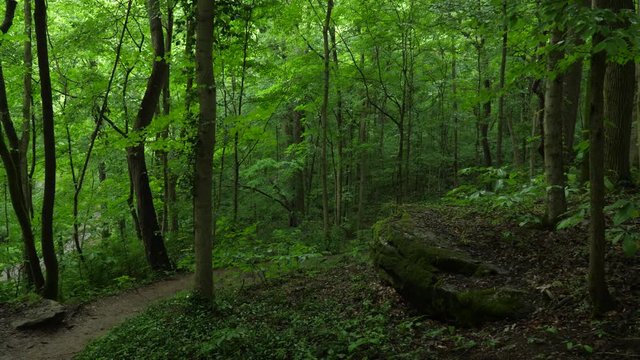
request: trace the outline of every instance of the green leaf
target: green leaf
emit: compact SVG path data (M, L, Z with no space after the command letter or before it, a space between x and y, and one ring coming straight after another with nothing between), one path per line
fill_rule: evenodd
M637 253L638 249L638 245L637 240L633 237L629 236L625 236L622 244L622 248L626 256L633 256Z
M613 217L614 224L617 226L622 224L631 219L637 218L640 214L640 212L637 207L634 203L630 201L626 201L624 205L617 210Z

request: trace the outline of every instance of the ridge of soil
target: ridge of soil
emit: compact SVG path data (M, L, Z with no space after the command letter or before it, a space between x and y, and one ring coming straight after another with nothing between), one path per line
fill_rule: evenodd
M10 324L19 314L8 315L0 313L1 320L0 325L0 360L34 359L69 359L83 350L90 341L105 334L111 329L146 309L152 302L169 297L181 291L192 288L193 274L178 274L169 278L115 295L99 299L73 309L68 309L69 313L63 324L53 327L23 331L12 328ZM217 271L217 276L221 275L224 271Z

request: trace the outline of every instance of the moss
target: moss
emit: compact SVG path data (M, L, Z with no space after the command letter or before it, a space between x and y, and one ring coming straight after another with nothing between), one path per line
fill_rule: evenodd
M487 320L514 317L526 312L525 293L510 288L479 289L460 291L447 287L437 275L439 271L474 276L484 276L499 273L498 269L491 265L474 260L464 253L454 249L447 249L448 240L430 232L419 233L416 224L406 212L378 222L374 226L374 235L371 254L374 263L382 277L424 313L440 318L453 319L463 325L474 325Z
M461 324L474 325L482 322L488 320L500 319L512 317L518 317L527 312L528 308L524 301L526 293L515 289L499 287L499 288L464 291L457 294L457 300L459 304L459 309L452 309L452 313Z

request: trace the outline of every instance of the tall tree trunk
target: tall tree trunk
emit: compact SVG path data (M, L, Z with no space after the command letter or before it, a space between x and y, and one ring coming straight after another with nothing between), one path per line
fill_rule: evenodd
M144 140L127 148L127 156L135 193L139 224L147 259L152 269L157 271L171 269L172 267L167 254L153 201L153 196L151 191L145 157ZM152 40L154 51L154 60L152 69L140 107L132 129L137 132L143 131L151 122L158 104L163 85L166 79L167 67L164 49L164 39L160 11L160 5L158 0L148 0L147 3Z
M29 143L32 115L32 110L31 108L33 99L32 88L33 59L32 50L32 28L31 5L31 0L24 0L24 31L25 39L23 45L23 61L25 72L23 76L23 91L22 118L22 132L20 144L20 166L23 189L25 200L29 213L33 215L32 190L31 180L28 169L28 159Z
M508 37L507 0L502 0L502 19L503 23L502 30L502 37L501 60L499 80L500 82L500 95L498 107L498 130L496 150L497 154L496 163L498 167L503 166L503 127L505 123L505 115L504 111L505 101L505 78L507 61ZM511 145L513 149L517 149L517 145L515 143ZM514 162L518 161L514 155Z
M452 91L452 95L453 101L452 105L453 127L454 134L453 135L453 186L458 187L459 154L459 138L458 140L459 132L458 106L457 83L457 61L455 43L452 49L452 67L451 71Z
M292 175L290 181L293 197L291 201L289 220L289 225L292 227L296 227L300 225L300 220L305 216L305 200L304 177L304 172L302 168L297 168ZM303 131L301 119L302 113L296 110L292 107L290 111L290 120L286 127L286 131L289 138L289 145L295 146L301 144L303 141L302 135Z
M492 166L492 161L491 150L488 138L489 130L489 121L491 114L491 101L489 100L484 103L482 107L480 127L481 144L482 146L484 162L485 166L489 167ZM484 87L487 92L491 89L491 84L489 79L484 79Z
M498 166L502 165L503 150L502 149L502 142L503 134L502 127L506 124L510 136L513 158L513 164L518 167L522 166L523 160L519 148L519 144L511 116L507 119L505 116L505 82L507 62L508 40L508 15L507 8L508 2L507 0L503 0L502 5L503 25L501 61L500 72L500 83L501 95L499 101L499 105L498 116L499 120L498 139L499 137L497 153L499 157L498 162Z
M358 229L362 229L364 220L364 211L366 203L366 190L368 166L368 151L364 145L366 145L368 140L367 135L367 127L368 101L364 107L363 105L363 111L359 121L359 135L358 139L360 146L359 154L358 179L358 206L357 221Z
M531 141L529 151L530 169L530 177L534 177L536 174L536 168L538 153L544 157L544 129L545 99L545 94L543 82L541 79L535 79L532 85L532 93L536 95L537 100L537 104L532 115L532 123L531 134L532 138L540 137L540 141Z
M636 147L636 151L638 154L638 161L637 166L640 167L640 64L636 64L636 72L635 76L636 82L636 101L635 105L636 115L635 119L636 125L636 142L632 145Z
M544 121L544 146L545 176L547 183L547 220L549 224L555 224L566 210L565 188L565 181L562 151L562 92L563 76L558 73L558 64L564 53L560 49L556 48L549 53L547 70L551 76L546 83ZM551 36L551 46L556 47L562 40L562 34L560 30L554 29Z
M629 152L632 120L635 73L635 66L633 61L627 61L623 64L619 64L615 60L607 62L604 84L604 116L606 120L605 133L605 165L607 170L611 171L614 183L625 186L631 185L633 181L631 176ZM611 9L618 13L624 10L634 10L633 0L619 0L612 3ZM613 24L616 29L627 28L630 24L628 20L620 20Z
M163 209L162 230L163 235L175 236L178 229L178 217L176 207L177 196L176 191L176 174L171 170L170 161L171 153L166 150L160 150L159 156L162 167L164 195ZM175 5L173 0L167 1L167 17L165 47L167 56L170 60L172 50L174 21L173 10ZM170 91L171 71L171 66L168 64L165 85L164 83L162 94L162 115L169 116L171 109L171 95ZM166 140L170 134L170 129L168 128L159 135Z
M336 123L336 132L338 152L337 163L337 168L335 172L335 224L340 227L343 214L343 198L342 200L344 171L343 167L344 159L344 137L343 133L344 129L343 118L343 104L341 87L337 84L336 89L337 102L335 111ZM339 75L339 62L337 48L335 29L335 26L331 26L329 31L332 49L332 59L334 63L334 68L336 79Z
M56 149L54 127L54 118L50 72L49 66L47 36L47 17L45 0L35 0L34 19L41 95L44 154L44 189L41 219L41 238L42 254L46 270L46 278L43 296L50 299L56 299L58 295L58 264L54 244L53 221L56 181Z
M563 92L564 103L562 107L563 138L564 163L566 168L574 161L575 155L573 149L575 138L575 131L579 110L581 92L583 65L582 59L580 58L570 66L564 77ZM568 41L574 46L580 46L584 44L584 40L582 36L575 31L575 29L570 28L567 37ZM581 0L584 7L590 7L591 0Z
M326 14L323 26L324 70L323 71L323 95L321 109L321 125L322 129L321 140L321 168L323 218L323 237L326 245L330 239L328 188L328 166L327 145L329 96L330 74L330 50L329 31L333 6L333 0L327 0Z
M606 251L605 228L605 220L603 211L605 200L604 171L604 101L603 90L605 85L606 53L602 50L593 54L591 58L590 88L588 92L590 108L589 116L590 142L589 160L590 168L590 196L591 202L590 211L591 215L590 228L590 250L588 283L593 309L593 314L597 316L601 315L612 307L612 298L608 290L605 274L605 255ZM606 8L612 5L613 0L594 0L594 8ZM604 40L603 33L597 32L593 37L594 48Z
M213 209L212 205L213 171L212 163L215 143L216 119L216 92L214 79L212 50L213 40L214 6L212 1L206 0L198 0L197 5L196 56L196 75L199 92L200 112L198 127L198 135L195 150L194 189L194 203L195 257L196 265L194 290L200 295L208 299L213 299L212 252L212 237Z

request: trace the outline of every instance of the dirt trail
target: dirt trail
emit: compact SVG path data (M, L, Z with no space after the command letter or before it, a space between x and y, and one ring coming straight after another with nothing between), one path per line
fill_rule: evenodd
M54 329L25 331L19 331L12 329L8 323L0 323L0 360L29 359L69 359L84 349L90 341L108 332L109 330L143 311L154 301L170 297L180 291L188 289L192 286L192 274L181 274L169 279L164 280L113 296L100 299L83 306L61 326Z

